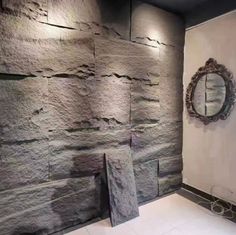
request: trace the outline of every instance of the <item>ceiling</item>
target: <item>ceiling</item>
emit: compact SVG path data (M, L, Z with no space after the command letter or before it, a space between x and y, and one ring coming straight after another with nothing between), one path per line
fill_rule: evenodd
M182 16L185 20L185 24L186 28L188 28L198 24L216 17L236 9L236 0L218 0L220 1L214 0L141 0L144 2L150 3L168 11L170 11L178 14Z
M196 7L201 4L209 0L145 0L143 1L148 2L158 6L164 9L174 12L178 13L183 14L187 12L191 11Z

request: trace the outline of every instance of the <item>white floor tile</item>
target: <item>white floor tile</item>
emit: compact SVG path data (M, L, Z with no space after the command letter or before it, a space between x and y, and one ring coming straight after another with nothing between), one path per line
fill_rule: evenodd
M108 219L92 224L68 234L69 235L236 235L236 224L213 214L208 210L176 194L166 197L140 207L139 209L140 213L139 217L118 226L112 228Z
M89 235L89 234L86 228L82 228L80 229L79 229L75 231L74 231L66 234L69 235Z

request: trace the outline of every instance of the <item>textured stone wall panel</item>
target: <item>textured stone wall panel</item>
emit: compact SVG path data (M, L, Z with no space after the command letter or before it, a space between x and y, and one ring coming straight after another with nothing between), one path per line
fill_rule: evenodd
M47 105L48 87L48 83L46 78L27 78L19 76L7 75L0 75L0 105L1 109L0 116L0 134L1 132L0 140L5 142L14 141L20 141L34 139L41 139L47 137Z
M163 67L163 71L162 76L169 77L176 77L174 78L182 82L183 70L183 63L184 55L183 50L182 48L178 48L170 47L162 45L161 47L160 45L160 59Z
M159 159L161 157L165 157L172 156L176 155L181 154L182 150L182 146L181 146L177 143L162 143L164 144L159 144L152 146L148 146L144 148L139 150L140 151L134 152L132 150L132 155L134 162L134 163L150 161Z
M134 165L134 172L136 185L138 202L140 203L156 198L158 195L158 178L157 180L158 172L158 162L156 161L150 161L143 163Z
M162 158L159 159L159 175L162 176L175 173L181 172L183 168L183 163L181 155L178 155L178 156Z
M60 78L49 79L49 89L50 119L51 129L65 129L69 130L76 129L93 127L94 128L98 127L103 128L110 126L118 126L128 124L130 119L130 85L113 79L98 81L84 81L80 79Z
M108 129L106 130L96 131L90 130L92 131L71 131L73 132L67 131L56 131L51 133L50 138L50 144L57 152L61 149L76 150L81 150L79 151L86 150L95 149L100 150L107 149L115 147L119 147L121 145L128 145L130 140L130 131L127 129L114 129L110 130Z
M94 75L94 43L92 39L88 38L81 38L81 39L69 41L38 41L34 42L14 40L2 40L0 50L0 73L6 73L37 76L41 75L48 76L65 76L69 77L74 76L82 79L86 79Z
M15 15L22 15L27 17L31 19L35 19L39 21L47 21L47 0L36 0L38 1L30 0L1 0L2 4L2 7L4 11L11 13Z
M134 176L132 160L130 153L130 151L114 151L111 153L107 153L105 159L106 157L106 167L108 190L109 188L110 215L112 226L115 226L125 222L138 216L139 216L138 206Z
M79 31L60 27L56 27L52 25L45 24L35 21L29 20L28 18L17 16L6 14L0 12L0 40L7 39L17 39L25 41L30 41L34 40L36 41L40 39L45 41L49 41L53 39L64 40L71 40L75 39L79 40L85 38L90 38L92 35L92 33L84 32ZM82 45L82 43L79 44Z
M21 141L10 144L3 144L0 146L1 158L0 175L1 173L0 191L19 187L23 185L43 182L48 181L48 175L49 171L48 164L48 141L37 141L26 143L19 142Z
M122 38L127 39L129 38L130 18L130 11L129 7L130 5L129 1L123 1L113 2L101 0L93 1L95 0L89 0L85 1L81 0L48 0L49 5L48 12L48 22L51 24L69 27L76 28L82 31L90 31L97 35L101 35L105 36Z
M134 80L143 81L148 83L146 84L157 84L161 71L161 65L156 58L150 57L133 57L121 56L101 56L96 58L96 75L100 78L108 78L112 77L127 82Z
M104 166L103 157L105 153L113 152L116 149L124 148L129 150L130 135L130 131L125 129L117 130L111 130L98 131L92 130L84 130L73 132L62 132L52 133L50 137L50 147L51 155L49 160L50 170L50 177L54 179L58 179L70 177L74 177L86 175L91 175L101 173Z
M140 124L145 123L149 124L156 123L159 121L160 117L159 88L159 84L158 77L155 77L156 81L155 83L151 83L140 81L133 81L132 85L131 86L131 120L132 124Z
M155 47L157 47L161 44L169 45L178 47L182 47L184 43L184 33L185 29L184 27L184 23L182 19L176 15L163 10L154 6L142 2L137 0L133 0L132 18L131 23L132 21L131 30L131 39L132 41Z
M161 178L159 178L159 196L161 196L168 193L172 192L180 188L182 184L182 175L180 174L176 174L178 175L169 175L165 177Z
M159 84L160 94L160 118L161 122L165 122L182 121L183 108L183 104L182 93L183 92L182 79L181 77L162 77L160 80L160 86Z
M88 151L68 150L64 149L64 150L57 151L53 151L49 161L50 165L50 178L55 179L67 178L71 177L92 176L90 175L100 174L104 169L104 158L105 150L104 153L97 151Z
M162 155L167 156L171 156L174 152L174 155L178 154L182 148L182 122L173 122L171 123L166 123L148 124L138 125L132 128L132 144L131 146L133 154L133 159L140 161L145 161L147 157L156 159L162 156ZM165 144L169 144L170 148L166 147Z
M94 177L85 177L78 179L69 179L58 181L54 181L49 183L31 187L12 190L10 194L6 192L0 193L0 209L1 215L0 224L1 234L5 235L12 234L23 234L27 233L48 234L76 224L81 223L98 216L98 212L97 203L99 199L97 193ZM25 220L21 218L27 218Z
M96 56L118 56L116 55L127 57L135 57L133 58L135 61L136 57L151 57L156 59L158 64L158 60L160 60L160 47L157 48L147 47L144 45L131 42L126 40L114 39L108 39L100 36L96 36L95 39L95 46Z

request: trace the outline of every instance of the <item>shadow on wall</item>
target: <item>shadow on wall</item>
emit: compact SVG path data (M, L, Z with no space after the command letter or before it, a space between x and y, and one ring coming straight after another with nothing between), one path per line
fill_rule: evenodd
M65 185L56 189L52 196L52 202L51 207L54 213L59 215L61 223L59 230L68 228L80 225L96 218L105 218L109 216L108 192L107 190L105 174L104 167L100 173L87 172L81 172L81 166L78 165L79 160L80 156L72 158L73 165L70 171L70 178L67 180Z
M99 6L101 14L102 20L102 22L107 23L115 21L115 19L120 18L121 15L123 11L128 9L130 5L130 1L132 0L115 0L117 1L111 0L98 0L97 2Z
M39 228L36 226L30 225L32 226L25 227L21 227L16 229L11 235L48 235L48 230L46 229Z

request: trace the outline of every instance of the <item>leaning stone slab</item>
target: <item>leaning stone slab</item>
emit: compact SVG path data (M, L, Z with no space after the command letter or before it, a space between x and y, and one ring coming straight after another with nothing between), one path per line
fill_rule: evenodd
M114 151L106 154L106 165L108 188L109 192L110 210L110 214L112 226L115 226L134 218L139 216L138 206L136 192L135 182L133 170L132 160L129 152L125 151Z

